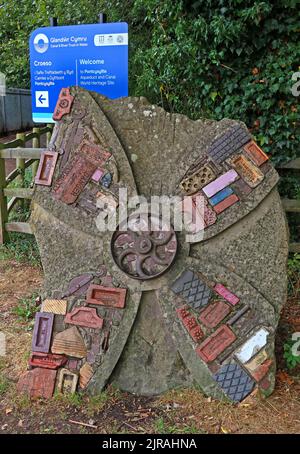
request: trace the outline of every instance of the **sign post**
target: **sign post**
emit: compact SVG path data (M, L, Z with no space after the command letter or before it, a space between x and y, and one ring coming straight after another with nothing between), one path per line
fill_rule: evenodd
M107 23L83 25L47 27L35 30L30 37L30 61L33 121L39 123L46 123L53 122L52 117L58 96L62 88L74 85L100 93L112 99L128 96L128 24L121 23Z

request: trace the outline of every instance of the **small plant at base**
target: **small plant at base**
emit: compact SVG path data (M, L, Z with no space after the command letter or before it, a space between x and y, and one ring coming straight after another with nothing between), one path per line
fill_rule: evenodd
M0 395L6 394L5 393L9 388L9 381L4 377L0 377Z
M300 355L295 355L293 350L296 343L299 343L298 338L297 340L289 339L284 345L284 356L288 369L293 369L298 365L300 365Z
M13 309L13 312L21 319L26 321L27 322L34 318L34 317L36 313L39 309L36 304L36 299L38 295L37 293L34 293L31 297L27 298L20 299L17 306Z

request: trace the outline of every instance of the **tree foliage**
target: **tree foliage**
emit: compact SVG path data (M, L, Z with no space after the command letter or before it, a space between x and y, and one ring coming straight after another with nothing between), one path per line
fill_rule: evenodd
M0 70L7 75L8 86L29 87L28 36L36 27L49 25L49 16L58 16L60 24L89 23L97 21L97 14L101 11L107 12L109 21L128 21L130 31L130 94L144 96L170 110L186 114L193 118L205 117L219 119L226 117L239 119L245 122L255 136L260 145L271 155L275 164L295 158L300 144L298 98L291 94L292 74L299 70L299 42L300 16L297 6L298 0L255 1L243 0L82 0L75 1L64 0L10 0L0 2ZM287 186L291 196L300 191L294 180Z

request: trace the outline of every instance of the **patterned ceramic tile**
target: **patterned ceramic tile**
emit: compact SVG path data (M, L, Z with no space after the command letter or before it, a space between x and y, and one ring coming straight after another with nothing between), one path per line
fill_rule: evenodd
M215 380L224 392L232 401L237 402L242 401L245 397L251 393L255 385L255 383L237 363L233 362L222 366L220 370L213 376Z
M221 163L244 145L251 140L250 134L243 128L239 125L235 125L235 126L226 131L213 142L210 147L208 151L209 156L217 163L219 164Z
M188 271L183 272L181 276L172 284L171 289L175 294L180 294L193 309L198 309L203 307L207 305L209 301L211 294L211 290L205 283L201 281L197 274L192 272L191 270L186 270Z

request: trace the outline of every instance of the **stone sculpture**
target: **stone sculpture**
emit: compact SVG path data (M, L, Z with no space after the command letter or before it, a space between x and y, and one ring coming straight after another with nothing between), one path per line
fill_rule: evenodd
M156 395L174 387L198 384L206 395L240 402L257 388L266 396L273 391L275 376L274 338L281 308L286 298L286 264L288 245L286 221L276 187L278 176L265 154L253 140L244 123L225 119L221 121L201 120L193 121L182 115L171 114L141 98L127 98L111 101L95 93L74 87L62 90L54 115L56 123L49 148L43 155L37 175L31 222L40 250L45 274L42 310L37 316L30 367L36 368L25 373L20 380L19 390L48 397L53 393L53 379L61 392L74 391L79 380L81 390L98 394L108 382L135 394ZM100 232L96 220L105 205L111 214L120 211L119 191L122 187L128 190L128 197L143 195L149 204L152 196L186 196L182 211L189 211L186 200L197 210L196 196L200 194L204 203L201 214L204 225L203 239L188 241L185 234L170 227L165 229L159 215L150 218L159 230L143 232L137 227L140 222L135 210L131 210L127 230L118 225L115 231ZM49 390L41 389L31 377L43 377L43 368L49 368Z

